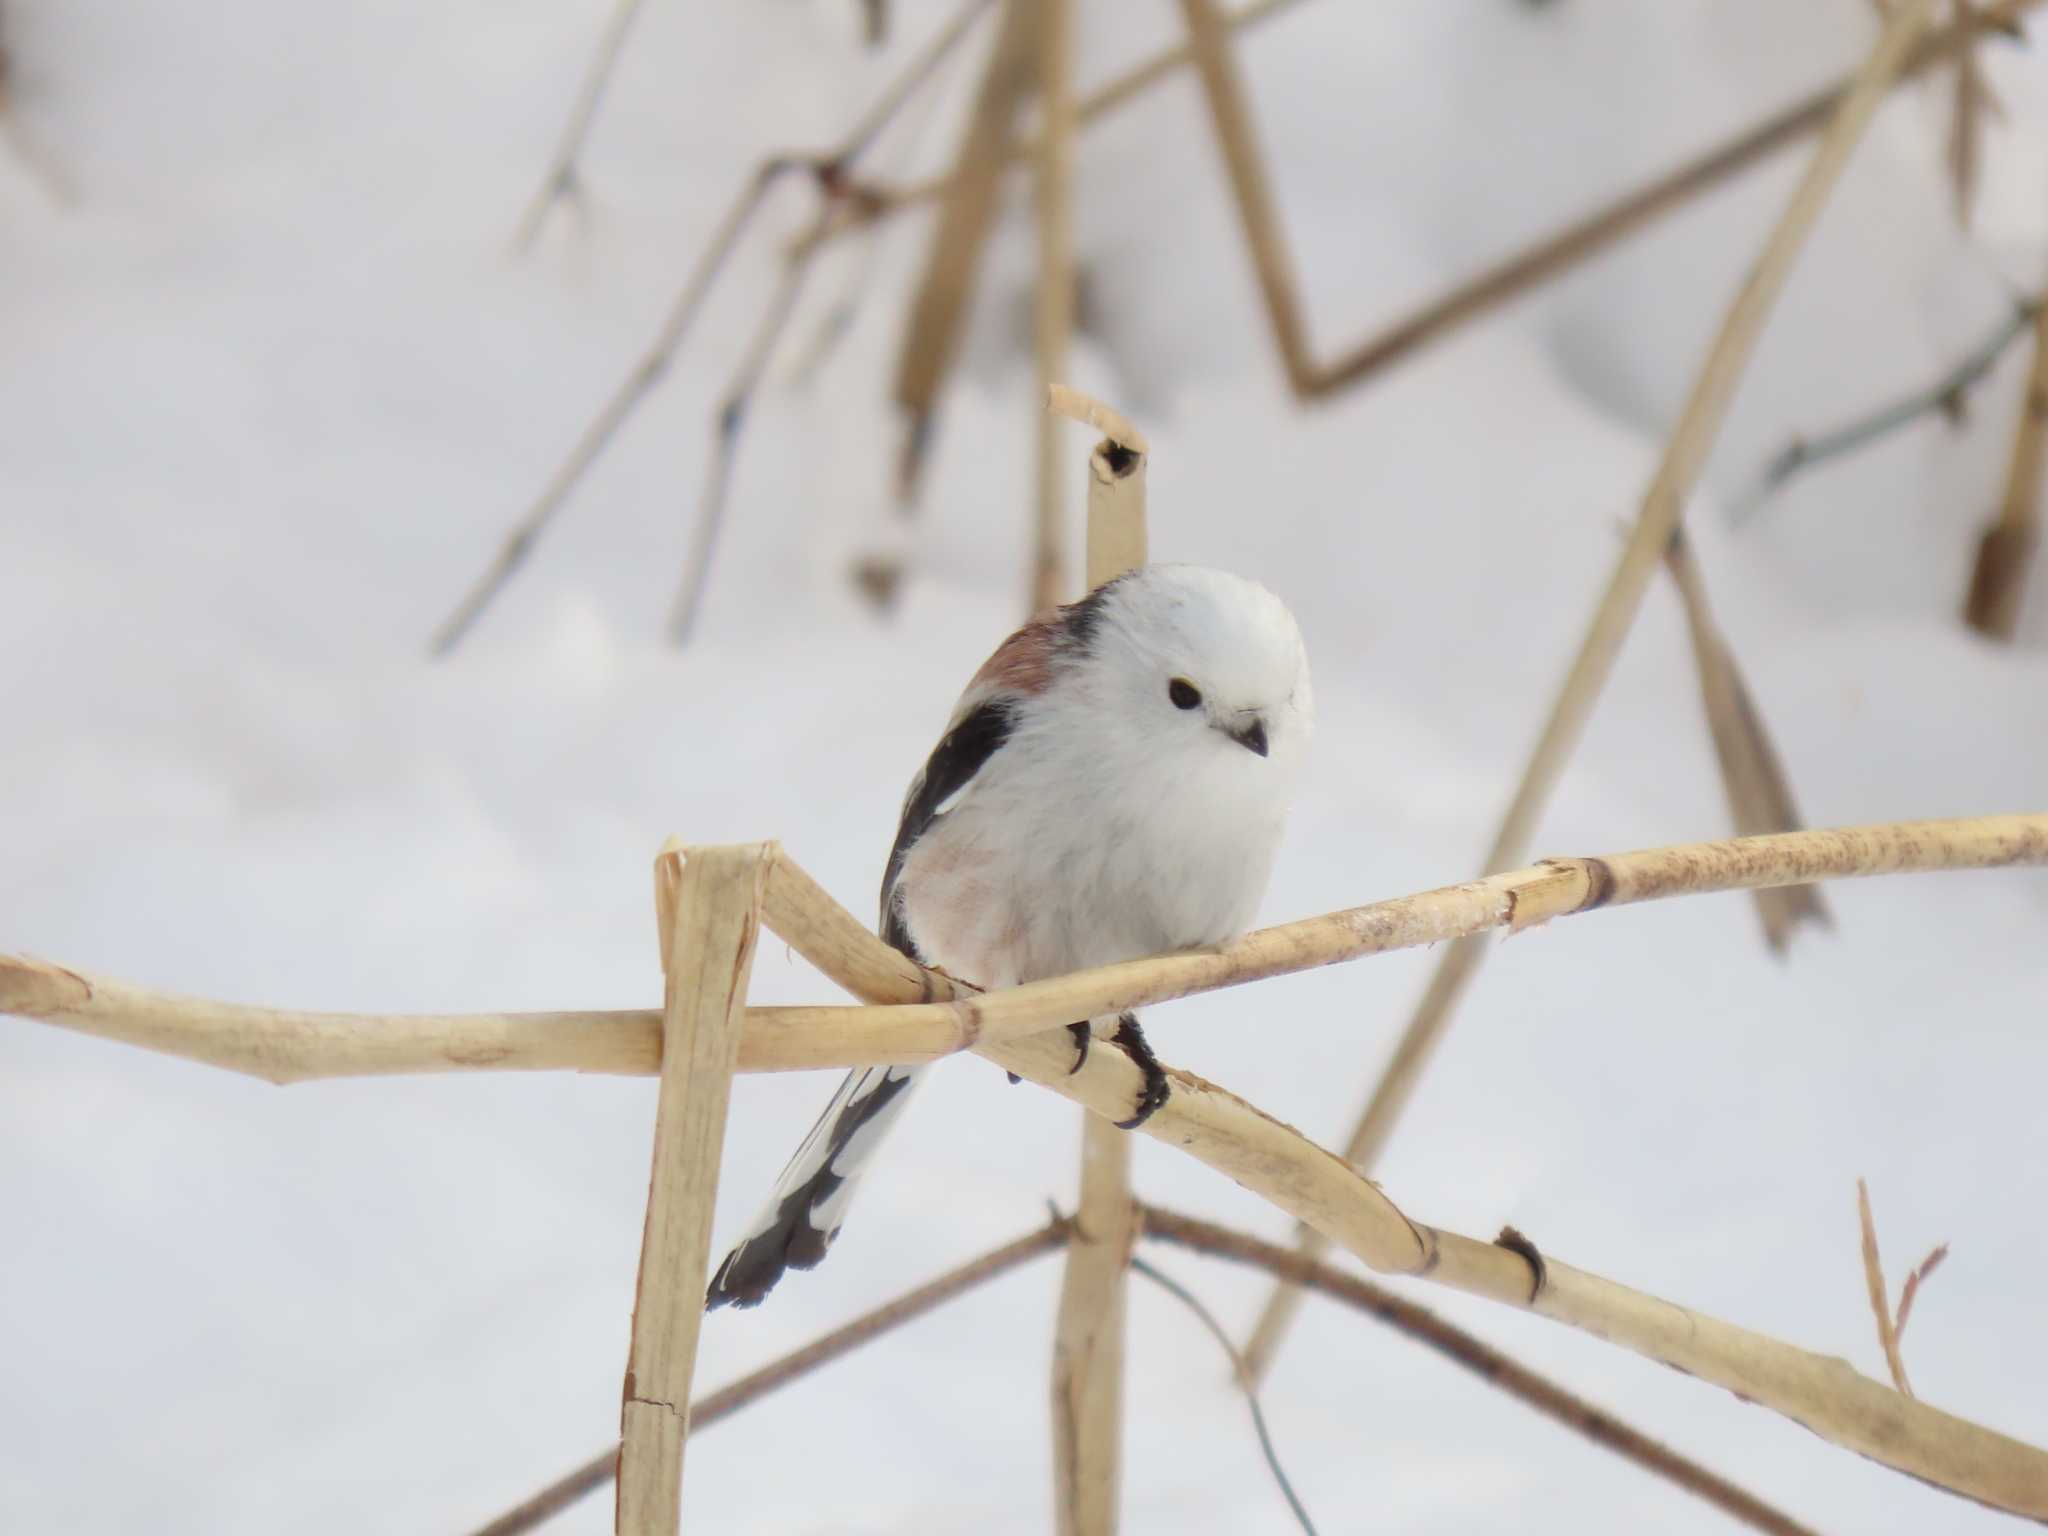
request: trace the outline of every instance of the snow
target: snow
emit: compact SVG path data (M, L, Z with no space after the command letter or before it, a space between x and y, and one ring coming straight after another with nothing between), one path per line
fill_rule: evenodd
M775 838L857 912L869 904L901 791L971 667L1018 617L1031 445L1028 360L1018 349L1032 250L1021 187L1000 231L933 460L913 579L892 619L867 614L842 574L882 528L894 431L886 384L923 225L895 224L848 342L808 386L777 375L757 405L699 638L679 654L658 639L722 391L803 201L779 195L666 380L456 659L428 666L422 644L644 341L744 170L768 150L830 141L946 8L904 2L889 54L860 53L849 3L647 8L590 149L590 219L560 219L525 262L503 250L606 9L602 2L175 8L17 0L6 9L24 112L83 192L58 210L0 153L0 708L0 946L195 995L345 1010L642 1006L658 995L647 864L659 841ZM273 1088L12 1019L0 1024L0 1518L7 1531L455 1530L481 1522L614 1435L654 1108L648 1081L488 1075ZM1287 401L1194 88L1182 79L1090 134L1078 216L1092 294L1074 380L1135 414L1151 438L1154 551L1242 570L1289 598L1314 658L1322 730L1266 911L1275 921L1463 877L1488 838L1716 320L1798 168L1794 153L1353 394L1301 411ZM1562 1259L1883 1374L1856 1256L1853 1179L1869 1178L1893 1280L1939 1239L1955 1248L1917 1307L1905 1354L1927 1400L2036 1443L2048 1440L2038 1290L2048 875L2011 871L1864 882L1829 892L1839 925L1773 962L1741 897L1576 918L1498 947L1376 1175L1418 1218L1483 1236L1510 1221ZM1909 88L1881 114L1779 307L1689 520L1716 601L1814 824L2041 807L2048 732L2048 572L2017 649L1985 645L1954 620L1980 521L1996 500L2025 364L2016 348L1977 393L1964 431L1928 422L1799 481L1738 535L1722 512L1770 450L1933 377L2043 270L2048 83L2026 53L1987 56L2010 117L1992 132L1975 236L1949 218L1940 85ZM1851 66L1872 31L1866 5L1400 3L1302 6L1247 38L1245 53L1321 356L1490 258ZM1041 1262L694 1440L687 1503L703 1530L1025 1532L1049 1524L1045 1389L1056 1266ZM1325 1530L1724 1529L1723 1518L1364 1321L1311 1302L1265 1398L1283 1456ZM894 1138L827 1267L705 1327L699 1380L715 1386L1034 1222L1073 1190L1074 1113L964 1061L943 1071ZM1755 1407L1563 1328L1415 1285L1414 1296L1820 1528L1992 1530L2003 1520L1864 1462ZM1154 1010L1160 1051L1329 1142L1340 1139L1435 957L1413 953ZM1594 853L1726 831L1677 605L1658 587L1542 828L1540 849ZM1132 1300L1127 1529L1282 1530L1285 1517L1211 1342L1163 1296ZM742 1224L831 1086L793 1075L737 1084L718 1232ZM1137 1147L1143 1194L1280 1237L1282 1218L1169 1148ZM1173 36L1172 9L1091 7L1086 82ZM1257 1276L1157 1254L1240 1331L1264 1294ZM772 943L756 963L757 1001L824 1000L831 991ZM970 70L958 73L903 174L941 163ZM842 251L815 278L796 330L816 323L860 259ZM609 1530L608 1499L591 1498L555 1528Z

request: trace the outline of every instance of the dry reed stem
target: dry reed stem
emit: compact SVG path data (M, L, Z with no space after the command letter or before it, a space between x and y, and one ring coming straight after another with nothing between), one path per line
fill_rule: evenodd
M1527 869L1278 925L1213 948L1175 953L984 994L912 965L856 923L819 922L817 914L844 910L785 854L773 854L763 920L827 977L860 976L855 995L887 997L890 1007L749 1007L738 1070L775 1071L928 1061L985 1044L1009 1042L1081 1017L1096 1017L1283 974L1601 908L1679 896L1899 873L2048 864L2048 812L1803 832L1546 862ZM211 1002L144 988L26 957L0 955L0 1010L281 1084L326 1078L474 1070L571 1070L645 1076L659 1069L661 1013L653 1010L435 1015L311 1013Z
M1118 1526L1121 1459L1127 1270L1136 1228L1131 1191L1131 1141L1110 1121L1089 1114L1082 1124L1080 1198L1068 1250L1056 1322L1052 1380L1055 1527L1065 1536L1110 1536ZM1106 438L1089 456L1086 583L1091 590L1146 562L1146 457ZM1048 456L1057 457L1060 406L1111 419L1131 431L1120 414L1050 379L1040 425ZM1114 1016L1114 1010L1093 1010L1072 1017Z
M1733 393L1793 264L1838 178L1931 11L1931 0L1904 0L1842 101L1784 211L1738 291L1705 359L1643 499L1632 534L1600 600L1483 866L1494 871L1522 857L1608 677L1715 440ZM1485 952L1468 939L1446 953L1345 1147L1346 1158L1367 1168L1377 1161ZM1276 1289L1247 1344L1246 1355L1261 1379L1284 1335L1296 1301L1284 1286ZM1319 1251L1313 1234L1302 1232L1304 1251Z
M1302 1289L1313 1290L1376 1318L1403 1335L1430 1348L1493 1387L1587 1439L1694 1494L1755 1529L1787 1536L1813 1536L1809 1529L1733 1483L1565 1389L1427 1309L1352 1274L1304 1257L1298 1251L1193 1217L1140 1204L1141 1238L1162 1240L1200 1253L1253 1265Z
M1897 1390L1909 1397L1914 1395L1904 1367L1896 1330L1890 1310L1866 1182L1860 1176L1857 1181L1858 1210L1861 1239L1861 1253L1868 1297L1876 1322L1880 1346Z
M1291 260L1265 174L1264 157L1257 144L1245 91L1230 44L1227 25L1215 0L1183 0L1181 5L1192 53L1254 265L1267 315L1291 388L1304 399L1323 391L1306 337L1299 292Z
M1413 1223L1362 1173L1227 1091L1185 1072L1169 1071L1173 1092L1139 1131L1189 1153L1339 1243L1377 1271L1410 1274L1553 1318L1711 1382L1796 1420L1823 1437L1928 1482L1997 1507L2048 1519L2048 1453L1928 1407L1860 1376L1841 1359L1819 1356L1547 1259L1521 1239L1512 1249ZM1124 1118L1142 1090L1143 1074L1122 1050L1105 1042L1074 1072L1071 1042L1041 1032L1031 1037L977 1048L980 1055L1108 1118ZM815 964L828 955L842 962L832 976L857 995L882 1004L951 985L936 975L919 987L906 986L883 944L837 904L801 914L781 935Z
M678 1524L690 1392L707 1275L711 1230L731 1081L744 1025L745 1001L773 844L665 851L656 864L666 980L662 1061L649 1193L622 1399L616 1527L621 1536L673 1536Z
M1562 274L1826 124L1853 87L1852 77L1816 92L1466 280L1383 329L1327 365L1312 365L1309 377L1314 395L1332 392L1374 374L1528 290ZM1920 42L1898 73L1902 80L1948 60L1989 32L2017 35L2021 16L2043 0L2002 0L1973 12L1968 24L1949 25ZM1193 46L1169 48L1081 100L1077 118L1084 128L1194 60ZM950 179L942 177L906 189L866 188L869 195L834 235L944 194ZM1275 15L1294 0L1268 1L1227 14L1222 21L1234 31ZM1013 152L1013 158L1030 155L1036 146L1026 143ZM1302 356L1311 356L1303 326Z
M1038 264L1034 311L1034 361L1040 400L1067 374L1075 307L1074 237L1072 199L1074 125L1073 60L1075 43L1074 0L1038 0L1038 94L1042 124L1035 170ZM1027 590L1028 612L1048 611L1067 598L1064 554L1065 484L1059 423L1042 409L1034 416L1037 444L1036 509L1033 556Z
M1063 1217L1030 1234L980 1256L876 1308L691 1404L691 1431L696 1434L763 1397L1030 1260L1053 1250L1065 1241L1069 1224ZM615 1444L474 1532L471 1536L519 1536L612 1480L616 1472L618 1448Z
M1795 1419L1830 1440L1938 1486L2002 1509L2048 1518L2048 1453L1933 1409L1860 1376L1841 1360L1818 1356L1546 1259L1535 1263L1525 1241L1511 1249L1413 1223L1359 1170L1223 1089L1185 1072L1170 1072L1172 1092L1141 1132L1189 1153L1342 1245L1376 1270L1412 1274L1553 1318L1710 1381ZM905 975L905 961L811 882L783 881L787 860L772 860L762 914L797 951L855 995L881 1005L965 994L940 974ZM1035 1036L977 1047L983 1057L1107 1118L1126 1118L1143 1088L1143 1073L1119 1047L1102 1042L1076 1072L1071 1041L1046 1035L1043 1020ZM2048 861L2048 815L1889 828L1878 839L1887 868ZM1599 861L1617 891L1638 900L1688 887L1690 862L1652 855L1615 876L1626 860ZM17 1011L38 986L90 991L75 975L0 968L0 1007ZM1808 834L1695 847L1716 864L1793 842L1813 853L1852 834ZM1546 867L1553 878L1526 918L1555 916L1589 865ZM1826 872L1803 860L1790 878L1815 879Z
M578 159L642 0L617 0L595 53L585 71L563 132L541 183L521 219L511 245L516 254L528 250L553 207L562 198L575 196L579 190Z
M2037 302L2033 313L2034 356L2022 404L1999 515L1981 538L1965 608L1965 620L1982 635L2009 642L2017 632L2027 581L2039 543L2044 459L2048 461L2048 303Z
M1794 830L1803 824L1774 744L1742 676L1724 632L1714 620L1698 562L1682 529L1674 531L1665 562L1674 578L1686 616L1710 732L1737 835L1749 835ZM1752 892L1772 952L1783 955L1799 922L1827 925L1832 921L1817 886L1768 887Z
M965 311L996 209L1004 148L1012 134L1016 116L1037 75L1037 12L1030 0L1005 0L1002 23L966 124L901 345L892 394L906 417L907 444L920 444L957 354ZM899 478L899 499L907 506L915 502L923 454L906 446Z

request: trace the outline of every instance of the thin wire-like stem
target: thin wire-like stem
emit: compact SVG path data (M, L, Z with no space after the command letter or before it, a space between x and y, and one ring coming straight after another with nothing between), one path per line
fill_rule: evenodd
M1053 1251L1065 1241L1069 1223L1056 1219L1043 1228L982 1255L865 1314L699 1400L691 1409L691 1430L696 1434L765 1396L1032 1259ZM475 1531L472 1536L520 1536L588 1494L610 1483L616 1472L616 1444Z
M723 216L643 356L619 384L505 540L500 552L431 639L429 652L438 658L452 653L496 596L525 563L539 538L618 431L664 375L716 279L750 221L775 183L799 162L780 157L766 163L752 175Z
M1208 1308L1189 1289L1141 1257L1132 1256L1128 1267L1178 1299L1194 1314L1232 1363L1234 1379L1244 1393L1262 1454L1275 1481L1300 1527L1309 1536L1316 1536L1315 1526L1282 1466L1259 1400L1257 1388L1251 1381L1242 1358L1225 1329Z
M1556 1384L1432 1312L1348 1272L1304 1257L1298 1251L1196 1218L1146 1205L1141 1207L1142 1237L1253 1266L1375 1317L1539 1413L1712 1504L1751 1527L1780 1536L1814 1536L1810 1530L1737 1485Z
M1794 264L1856 146L1929 19L1933 0L1903 0L1834 114L1802 178L1737 292L1702 364L1644 497L1627 545L1601 596L1482 866L1488 872L1524 858L1533 835L1610 675L1715 441L1731 400ZM1469 938L1448 949L1345 1145L1346 1158L1370 1168L1391 1137L1486 950ZM1287 1329L1296 1300L1283 1285L1271 1297L1245 1350L1261 1378ZM1299 1235L1306 1252L1320 1252L1320 1240L1306 1227Z
M542 180L519 223L511 245L516 254L529 249L553 207L561 199L575 195L579 186L578 163L583 145L593 123L619 57L644 0L616 0L597 49L585 71L564 130Z
M1828 461L1856 451L1926 416L1954 414L1969 390L1984 379L2014 343L2030 331L2042 306L2039 297L2015 305L2014 310L1937 380L1823 432L1794 438L1756 473L1746 489L1730 503L1729 522L1737 526L1750 520L1767 500L1800 474Z
M697 620L726 508L733 464L755 392L769 367L812 266L805 255L793 254L784 257L781 274L755 333L714 417L713 444L688 555L669 619L668 632L672 644L685 644Z

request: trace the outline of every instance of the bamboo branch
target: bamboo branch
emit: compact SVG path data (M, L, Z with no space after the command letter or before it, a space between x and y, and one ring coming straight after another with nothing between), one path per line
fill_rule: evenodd
M1990 638L2009 642L2017 631L2026 585L2039 543L2044 460L2048 460L2048 303L2036 302L2033 311L2034 357L2020 413L1999 516L1982 534L1965 609L1966 623Z
M1131 1143L1108 1119L1084 1116L1081 1155L1081 1189L1057 1314L1052 1390L1056 1528L1065 1536L1110 1536L1118 1527L1121 1457L1127 1268L1136 1231L1130 1181ZM1146 455L1107 437L1090 454L1087 508L1087 581L1090 591L1146 562ZM1142 442L1118 413L1048 379L1040 427L1043 471L1050 472L1059 457L1059 414L1111 422ZM1065 137L1055 126L1061 107L1048 105L1049 144ZM1121 1009L1089 1009L1070 1018L1115 1018ZM1049 7L1043 26L1064 32L1068 19L1055 20ZM1049 102L1064 89L1056 83L1048 93Z
M1482 867L1494 871L1522 857L1609 675L1715 440L1734 391L1794 262L1843 168L1931 12L1931 0L1905 0L1834 114L1805 174L1730 306L1644 496L1631 537L1593 617ZM1485 952L1468 939L1447 951L1345 1147L1346 1159L1368 1168L1378 1159ZM1283 1286L1270 1299L1245 1350L1256 1374L1263 1376L1285 1332L1296 1298ZM1299 1237L1310 1256L1321 1248L1312 1232Z
M1198 1252L1255 1266L1302 1289L1312 1290L1373 1316L1555 1422L1697 1496L1753 1528L1783 1536L1813 1536L1808 1529L1745 1490L1572 1393L1425 1308L1347 1272L1304 1257L1299 1252L1200 1219L1141 1204L1141 1238L1160 1240Z
M850 919L810 877L778 850L768 880L763 919L814 966L858 996L887 998L890 1007L749 1007L738 1061L740 1071L778 1071L927 1061L982 1045L1009 1043L1077 1018L1099 1017L1297 971L1594 910L1672 897L1892 874L2048 864L2048 812L1780 834L1576 859L1552 859L1530 868L1258 930L1221 946L1158 956L984 994L913 965ZM661 1013L651 1010L408 1016L297 1012L190 999L25 957L0 955L0 1010L282 1084L326 1078L470 1070L570 1070L645 1076L659 1069Z
M678 1527L691 1384L708 1270L709 1245L732 1073L737 1059L764 887L776 849L762 844L665 852L657 862L657 902L660 910L666 987L662 1062L650 1186L622 1399L615 1530L622 1536L673 1536Z
M1069 1222L1061 1217L1035 1232L978 1257L869 1312L691 1404L690 1428L695 1435L761 1398L959 1296L1061 1245L1067 1237ZM612 1445L512 1509L477 1529L472 1536L519 1536L614 1479L619 1447Z
M1795 830L1802 825L1787 776L1725 636L1713 617L1696 557L1682 530L1675 530L1665 558L1683 603L1709 726L1735 829L1739 836ZM1816 886L1770 887L1753 892L1769 948L1782 956L1801 921L1826 927L1832 920Z

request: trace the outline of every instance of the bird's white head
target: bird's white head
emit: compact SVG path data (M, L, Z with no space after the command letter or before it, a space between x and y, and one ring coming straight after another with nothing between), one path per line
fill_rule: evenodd
M1172 749L1192 766L1233 777L1265 778L1268 787L1284 794L1305 755L1313 729L1314 705L1306 652L1294 618L1278 597L1254 581L1190 564L1149 565L1111 582L1065 612L1070 643L1084 652L1085 685L1097 704L1126 724L1132 736Z

